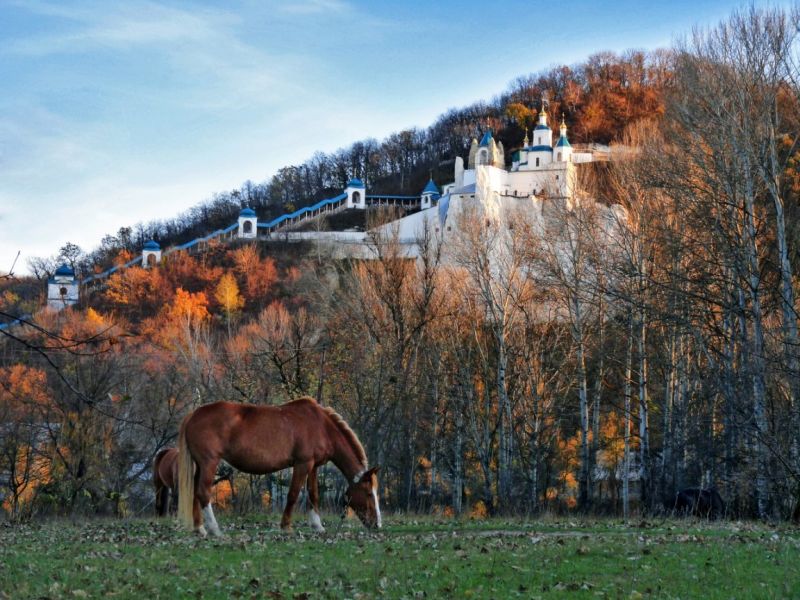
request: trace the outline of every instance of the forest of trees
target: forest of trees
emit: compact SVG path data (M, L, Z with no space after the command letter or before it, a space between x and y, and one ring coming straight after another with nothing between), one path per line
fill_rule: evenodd
M270 182L223 195L174 221L121 232L88 257L75 248L64 249L78 267L131 255L147 237L173 241L229 223L244 203L266 212L337 191L354 175L375 189L415 192L431 168L445 171L478 132L490 127L508 149L518 145L544 93L552 114L566 113L573 140L615 143L611 162L581 172L579 197L623 206L613 213L622 221L612 241L594 202L579 202L559 215L560 228L544 240L522 221L508 232L489 227L466 211L461 218L456 260L443 260L436 240L422 237L419 260L407 260L393 239L376 240L374 260L333 261L253 244L212 244L203 254L173 253L158 269L124 269L74 310L35 313L32 326L8 330L0 346L0 466L4 510L13 517L76 511L125 513L145 505L150 461L160 447L174 444L179 421L192 407L219 399L272 404L307 394L342 413L364 442L371 464L380 464L382 501L398 509L443 512L537 513L544 510L657 513L682 487L717 487L731 516L797 519L800 494L800 353L797 304L800 81L797 11L750 9L687 39L668 52L595 55L584 64L518 80L498 100L447 113L426 131L406 131L281 170ZM243 510L280 499L282 477L235 477L220 500ZM32 283L3 282L0 311L11 316L24 308L19 289ZM323 495L330 504L342 484L332 472L322 475ZM37 265L44 277L52 260Z

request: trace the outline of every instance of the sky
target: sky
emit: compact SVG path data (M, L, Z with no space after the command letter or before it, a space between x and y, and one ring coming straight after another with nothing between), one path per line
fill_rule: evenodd
M403 128L428 126L444 111L496 96L516 78L561 64L574 64L597 52L665 47L694 27L713 25L743 3L719 0L657 2L578 0L563 2L440 0L229 0L224 2L75 0L0 0L0 274L7 272L19 250L16 274L25 274L29 258L54 256L69 241L89 252L121 227L174 217L218 192L237 188L245 181L263 182L282 166L300 163L317 151L330 152L367 137L379 139Z

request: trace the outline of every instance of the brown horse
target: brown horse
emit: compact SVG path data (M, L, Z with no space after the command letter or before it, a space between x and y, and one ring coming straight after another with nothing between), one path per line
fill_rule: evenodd
M290 529L292 510L302 487L306 482L311 509L309 515L310 524L316 531L324 531L319 514L319 497L317 481L317 468L331 460L345 476L349 484L346 496L347 504L367 527L382 527L377 491L377 467L369 469L363 447L355 434L333 409L320 406L314 399L306 397L278 406L260 406L220 402L202 406L186 417L181 424L179 436L179 519L202 535L207 533L202 521L213 535L221 535L210 502L210 489L218 463L222 458L235 468L248 473L263 475L293 466L293 473L281 524L283 529Z
M166 515L169 510L171 495L173 500L177 492L178 476L178 450L175 448L164 448L157 453L154 459L153 466L153 482L155 489L155 503L157 515L162 516Z

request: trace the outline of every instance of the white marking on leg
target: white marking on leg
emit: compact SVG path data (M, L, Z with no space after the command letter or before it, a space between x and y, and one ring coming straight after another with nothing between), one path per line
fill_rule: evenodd
M215 536L221 536L222 534L214 516L213 510L210 501L207 506L202 509L205 524L207 525L210 533Z
M375 506L377 519L377 528L381 529L382 525L382 521L378 498L377 491L376 487L373 487L372 490Z
M309 513L309 522L312 528L316 531L321 533L325 531L321 521L320 515L312 508Z
M195 530L198 535L203 538L207 537L207 532L204 526L200 524Z

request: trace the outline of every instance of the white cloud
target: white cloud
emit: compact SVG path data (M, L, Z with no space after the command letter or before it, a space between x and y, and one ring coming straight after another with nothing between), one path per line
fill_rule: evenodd
M290 15L305 15L328 14L334 13L339 14L349 12L352 8L350 4L341 0L293 0L288 2L284 1L278 3L274 8L279 12Z

